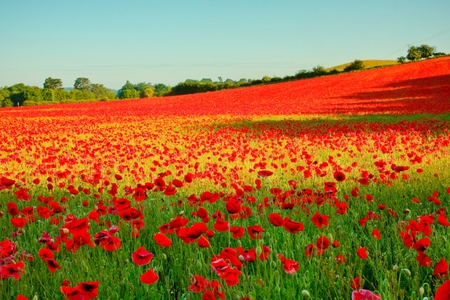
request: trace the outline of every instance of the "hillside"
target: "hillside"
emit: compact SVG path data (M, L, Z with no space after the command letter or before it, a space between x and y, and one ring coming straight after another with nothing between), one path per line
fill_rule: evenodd
M385 114L450 113L450 57L440 58L376 69L281 83L212 92L157 98L136 99L138 100L71 104L29 108L29 112L47 110L47 116L64 114L81 115L90 112L113 118L118 115L129 114L136 116L159 115L185 116L190 115L228 115L239 116L272 115L304 115L308 114L323 115ZM18 109L11 108L3 111L13 111L23 116L28 108Z
M368 69L376 67L388 66L400 64L395 60L362 60L363 64L366 69ZM345 67L349 66L352 62L348 62L348 63L343 64L328 68L326 68L326 71L330 71L334 69L338 70L339 71L343 71Z

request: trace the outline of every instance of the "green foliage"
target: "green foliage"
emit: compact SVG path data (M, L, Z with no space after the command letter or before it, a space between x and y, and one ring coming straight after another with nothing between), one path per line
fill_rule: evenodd
M400 56L402 57L398 57L397 60L398 62L402 64L406 62L406 57L404 56Z
M363 70L364 68L363 62L360 60L355 60L355 61L351 63L351 64L344 68L344 72L348 72L353 71Z
M324 67L320 65L317 66L312 69L314 70L312 70L314 75L317 76L325 75L327 73Z
M58 90L63 88L63 87L61 79L54 79L51 77L47 77L49 78L46 78L43 87L44 85L44 89Z
M416 61L422 59L428 58L433 56L434 52L436 51L436 47L433 47L425 44L421 44L423 45L417 47L415 46L409 46L406 58L411 61Z
M408 60L414 61L419 60L421 59L421 55L422 55L420 51L417 47L413 46L411 46L408 50L407 56L406 56Z
M170 93L172 89L170 86L166 86L165 84L159 83L157 84L155 84L153 88L154 88L154 95L152 96L159 97L166 95Z
M91 88L91 83L89 79L87 78L80 77L76 79L74 85L74 89L80 90L83 91L89 91Z

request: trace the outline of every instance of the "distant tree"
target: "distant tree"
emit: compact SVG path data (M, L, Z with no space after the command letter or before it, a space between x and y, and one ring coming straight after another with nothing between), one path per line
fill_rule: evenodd
M149 83L142 82L135 85L134 86L134 91L135 89L138 93L140 98L148 98L153 96L154 92L153 86Z
M169 94L171 91L171 87L161 83L160 83L153 85L154 91L154 96L156 97L160 97Z
M54 79L51 77L47 77L49 78L46 78L44 83L43 85L44 89L48 89L55 90L62 89L63 87L63 85L61 79Z
M421 58L427 58L431 57L436 50L436 47L434 47L424 44L423 44L417 48L420 52L421 54Z
M26 89L26 86L22 83L18 83L20 84L16 84L8 88L10 93L10 99L12 102L14 107L15 106L21 106L25 100L24 93Z
M115 93L114 93L107 88L102 84L91 84L91 86L90 90L94 95L95 99L99 99L103 100L110 99L115 99L116 97Z
M139 98L140 96L140 95L139 91L136 90L134 85L128 81L127 81L125 85L118 91L118 98L121 99L130 99ZM137 86L141 86L143 85L139 84Z
M265 76L260 80L264 83L268 83L272 80L271 79L270 77L266 75L267 76Z
M87 78L80 77L76 79L74 85L74 89L80 90L83 91L89 91L91 88L91 83L89 79Z
M356 60L349 65L345 67L343 71L346 72L361 70L365 69L364 68L363 62L360 60Z
M9 107L13 106L13 102L10 99L10 93L8 89L8 87L3 87L5 88L0 89L0 107Z
M320 65L317 66L312 69L314 70L312 70L314 75L317 76L325 75L326 73L326 71L324 67Z
M36 86L26 86L23 92L23 97L25 101L32 101L37 102L42 101L42 89Z
M397 60L398 63L402 64L406 62L406 57L404 56L400 56L402 57L398 57Z
M406 58L411 61L421 60L422 56L421 50L414 46L410 46L408 50L408 52Z

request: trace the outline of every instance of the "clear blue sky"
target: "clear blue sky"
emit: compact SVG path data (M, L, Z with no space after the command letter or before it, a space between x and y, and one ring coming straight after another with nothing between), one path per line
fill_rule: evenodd
M76 78L87 77L94 83L100 83L110 88L120 89L128 79L132 83L147 82L175 85L187 79L218 78L238 80L242 78L259 79L265 75L276 76L294 75L300 68L309 70L318 65L329 67L358 59L395 59L406 54L407 44L418 45L423 43L437 47L438 51L450 53L450 0L397 0L393 1L341 0L310 1L294 0L277 1L247 0L161 0L157 1L79 0L75 1L55 0L22 0L18 1L0 0L0 86L10 86L17 83L42 87L45 77L61 78L65 87L72 87Z

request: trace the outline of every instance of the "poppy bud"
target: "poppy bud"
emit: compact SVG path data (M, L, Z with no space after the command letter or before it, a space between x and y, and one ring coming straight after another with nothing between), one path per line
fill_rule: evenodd
M69 230L67 228L63 228L62 230L64 234L69 234Z
M167 258L166 254L163 253L162 256L163 259L166 260L167 260Z
M421 297L424 293L424 289L423 286L419 288L419 294Z
M257 246L255 250L256 254L258 257L262 254L263 250L261 246Z
M38 298L36 294L32 299L33 300L38 300Z
M401 271L405 273L406 275L411 276L411 273L409 269L402 269Z
M302 296L310 298L308 297L310 297L310 293L306 290L302 290Z
M394 270L392 271L397 271L398 269L398 265L394 265L392 269Z

